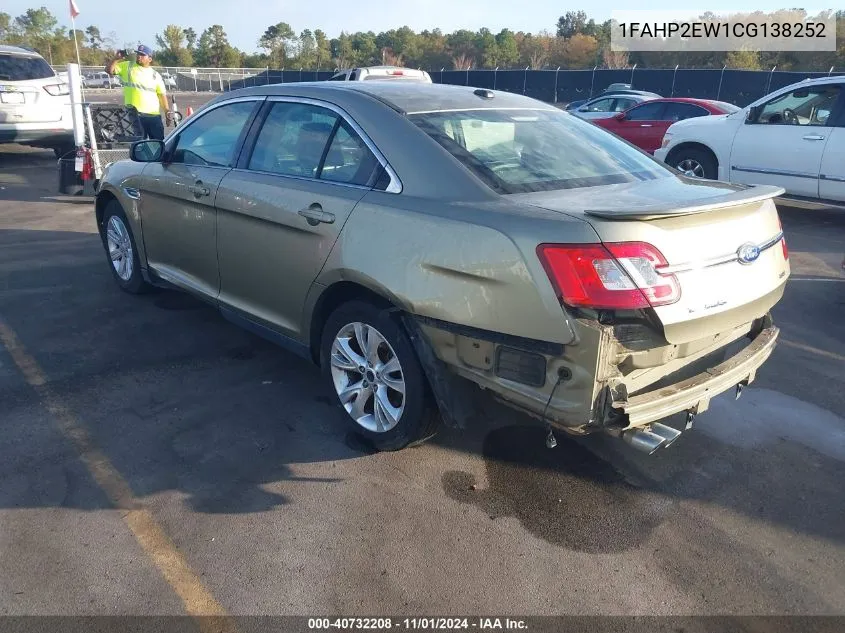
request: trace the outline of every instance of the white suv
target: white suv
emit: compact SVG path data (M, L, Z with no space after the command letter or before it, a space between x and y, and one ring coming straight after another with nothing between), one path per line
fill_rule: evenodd
M19 143L38 147L53 148L58 157L74 149L74 142L70 99L68 86L39 54L31 50L14 46L0 45L0 143Z
M786 189L786 198L817 204L845 205L845 76L832 76L819 79L808 79L778 90L732 114L688 119L672 124L664 135L662 146L653 156L688 175L743 184L777 185Z
M430 75L425 71L395 66L373 66L371 67L355 68L339 72L329 79L331 81L354 81L377 80L408 80L428 83L432 83Z

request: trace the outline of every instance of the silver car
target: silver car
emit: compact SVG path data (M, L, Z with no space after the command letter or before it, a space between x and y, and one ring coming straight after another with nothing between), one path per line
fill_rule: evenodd
M589 100L582 105L569 111L572 114L581 118L589 120L609 118L636 105L659 97L659 95L653 94L637 94L619 93L602 95Z

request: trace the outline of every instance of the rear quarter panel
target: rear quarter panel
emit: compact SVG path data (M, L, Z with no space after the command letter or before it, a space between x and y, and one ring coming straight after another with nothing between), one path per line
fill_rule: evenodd
M380 294L409 313L504 334L569 345L576 340L574 325L562 308L534 249L543 241L591 242L598 238L588 223L561 214L505 202L467 205L442 202L372 191L358 205L343 230L316 283L324 287L340 281L357 282Z

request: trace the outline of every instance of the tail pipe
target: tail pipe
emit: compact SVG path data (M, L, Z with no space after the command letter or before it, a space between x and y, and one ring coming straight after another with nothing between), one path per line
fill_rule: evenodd
M653 423L647 428L637 428L624 431L621 436L624 441L631 446L636 449L651 455L659 449L668 447L681 435L681 431L659 423Z

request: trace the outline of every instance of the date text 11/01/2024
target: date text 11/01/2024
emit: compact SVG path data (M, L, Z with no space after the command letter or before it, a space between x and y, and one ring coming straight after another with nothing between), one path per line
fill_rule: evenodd
M506 618L484 617L474 618L450 618L422 617L397 619L387 618L309 618L307 627L311 630L329 630L333 629L350 630L366 630L381 631L397 629L418 630L517 630L529 630L525 620Z

